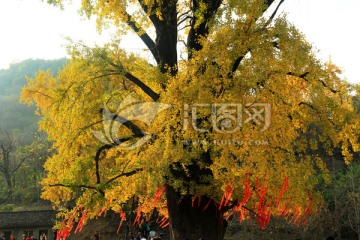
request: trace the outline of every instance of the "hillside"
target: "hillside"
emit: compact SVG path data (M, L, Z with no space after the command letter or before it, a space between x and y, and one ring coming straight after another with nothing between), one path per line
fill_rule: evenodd
M50 69L51 72L56 75L59 69L63 67L66 62L65 58L54 60L31 59L25 60L19 63L13 64L7 69L0 70L0 128L8 130L13 129L18 129L31 132L36 131L37 125L38 117L34 115L34 107L29 107L19 103L19 98L22 87L26 84L26 80L25 76L32 77L40 70L46 70Z

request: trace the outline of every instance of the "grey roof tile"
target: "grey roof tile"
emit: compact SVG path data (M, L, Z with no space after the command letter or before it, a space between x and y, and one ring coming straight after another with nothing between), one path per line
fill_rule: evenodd
M0 212L0 229L12 228L17 227L33 227L48 226L50 227L54 225L54 222L56 218L56 212L52 210L43 210L41 211L30 211L8 212Z

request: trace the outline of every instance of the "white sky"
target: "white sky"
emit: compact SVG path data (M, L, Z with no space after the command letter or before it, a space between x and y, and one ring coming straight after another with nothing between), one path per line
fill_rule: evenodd
M96 31L94 21L83 20L78 14L76 6L68 7L64 12L39 0L0 0L0 69L8 67L10 63L18 62L30 58L52 59L67 56L64 46L67 42L64 38L69 36L75 41L82 40L87 44L91 44L95 41L101 44L108 38L106 34L99 35ZM288 19L296 25L307 37L308 41L314 45L319 51L318 56L326 60L331 57L332 61L343 69L345 78L352 82L360 83L360 77L357 71L360 66L358 58L360 54L360 16L358 12L360 8L360 0L286 0L280 10L288 13ZM139 49L138 41L128 40L125 47Z

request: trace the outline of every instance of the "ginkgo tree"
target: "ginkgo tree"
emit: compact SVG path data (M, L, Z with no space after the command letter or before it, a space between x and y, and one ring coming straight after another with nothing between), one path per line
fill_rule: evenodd
M326 163L317 154L318 148L330 155L334 149L341 149L344 160L350 163L353 152L359 151L358 135L359 117L354 112L352 98L359 90L339 78L340 70L333 64L319 62L301 33L283 17L276 17L279 7L285 1L261 0L171 0L167 1L149 0L127 1L107 0L81 1L81 11L88 16L96 16L99 28L115 25L119 37L128 32L135 33L149 50L143 54L132 54L119 47L119 39L104 46L90 48L76 42L68 47L72 57L55 79L49 72L39 72L35 79L29 79L22 93L22 102L36 105L41 116L40 129L47 133L56 152L45 164L47 176L43 181L43 198L51 200L64 213L65 219L61 226L65 235L72 229L80 230L86 220L103 214L110 209L120 214L122 221L126 219L125 204L132 200L137 202L135 225L147 219L155 209L163 218L159 223L161 227L169 226L171 239L223 239L229 217L236 217L240 220L255 217L263 229L274 216L282 216L297 224L305 223L307 215L315 212L321 202L321 193L315 190L320 175L327 180ZM66 203L74 201L77 205L69 210ZM62 0L47 1L62 6Z

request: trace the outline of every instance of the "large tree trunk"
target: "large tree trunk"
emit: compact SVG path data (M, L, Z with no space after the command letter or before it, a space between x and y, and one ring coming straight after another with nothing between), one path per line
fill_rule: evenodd
M181 198L180 194L174 190L171 186L167 186L166 191L167 202L170 221L170 239L173 240L223 240L227 224L227 223L223 218L223 211L218 209L214 202L207 197L201 197L200 205L197 197L193 203L193 197L188 195Z

